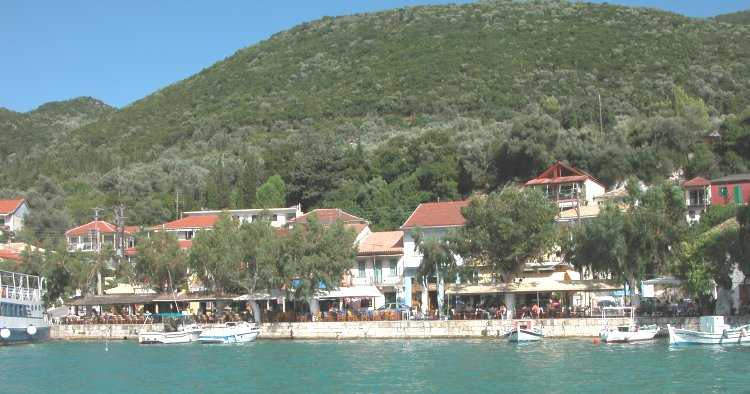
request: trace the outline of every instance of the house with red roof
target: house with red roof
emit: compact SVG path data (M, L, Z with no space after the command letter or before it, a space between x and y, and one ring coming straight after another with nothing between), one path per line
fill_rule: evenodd
M309 218L314 214L321 225L327 226L335 223L340 220L344 223L345 227L353 229L356 235L355 242L360 242L371 233L369 226L369 221L346 212L340 209L337 208L333 209L317 209L295 218L288 221L287 226L291 228L296 225L307 226Z
M352 307L356 309L376 308L385 303L386 298L395 302L398 292L404 288L402 284L403 278L403 231L385 231L383 232L368 232L357 245L358 252L355 265L350 272L345 274L342 281L342 287L362 288L367 287L375 287L382 296L372 299L362 299Z
M412 291L422 291L421 285L416 283L417 270L422 260L422 255L416 251L414 236L414 230L419 226L425 238L440 239L450 230L463 226L465 219L461 213L462 208L468 205L469 201L454 201L452 202L432 202L420 204L401 227L403 234L403 268L404 303L411 306L412 300ZM430 282L427 286L427 292L423 292L422 309L434 309L429 305L429 300L424 299L424 294L433 293L437 299L438 285ZM460 263L460 256L455 257Z
M711 204L720 205L727 205L731 204L742 205L747 204L750 200L750 173L744 173L742 174L734 174L711 180L711 187L710 200Z
M7 231L11 231L16 232L23 228L24 218L29 212L28 206L24 199L17 199L15 200L0 200L0 229Z
M686 220L691 223L699 221L701 216L707 209L711 201L711 181L703 177L696 177L683 183L684 195L687 209L686 212Z
M564 210L578 206L587 205L595 205L594 198L605 193L605 186L591 175L558 161L553 165L535 178L526 182L525 186L540 190L549 198L557 204L560 210Z
M218 219L218 215L202 215L198 216L187 216L183 218L166 223L146 228L146 231L157 232L163 231L168 232L174 232L182 248L187 248L192 244L192 240L199 231L206 230L212 230L217 219Z
M93 221L86 224L70 229L65 232L65 237L70 251L96 251L101 250L105 245L109 245L120 255L124 255L125 250L134 246L135 242L135 232L138 227L134 226L120 228L110 223L103 221Z

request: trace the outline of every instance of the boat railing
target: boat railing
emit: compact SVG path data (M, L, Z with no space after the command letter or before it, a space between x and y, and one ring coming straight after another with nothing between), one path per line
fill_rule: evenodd
M2 298L7 299L19 300L36 301L41 301L41 292L37 289L33 289L24 287L20 287L7 285L0 285L0 294Z

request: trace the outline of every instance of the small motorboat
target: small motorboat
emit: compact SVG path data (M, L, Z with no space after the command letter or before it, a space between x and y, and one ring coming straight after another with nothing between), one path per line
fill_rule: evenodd
M509 332L508 336L508 340L512 342L517 342L540 341L544 335L544 330L533 327L533 320L518 320L514 322L514 328Z
M163 331L141 331L138 335L138 341L142 344L164 344L187 343L197 341L203 330L195 321L192 315L178 314L151 314L144 325L151 321L161 317L163 325Z
M239 322L228 322L216 325L202 332L198 338L198 342L205 343L216 343L220 344L243 343L254 341L260 333L260 328L243 321Z
M750 346L750 327L744 325L733 327L724 323L724 316L701 316L698 331L676 328L670 325L667 325L669 333L669 345L739 345Z
M629 324L614 326L606 326L600 333L600 337L601 341L611 343L625 343L643 341L655 339L660 330L659 325L645 325L639 326L633 322Z
M600 340L604 342L613 343L628 343L655 339L656 335L660 332L660 328L657 324L647 325L637 325L635 322L635 307L604 307L602 310L602 318L606 323L608 317L616 316L618 317L622 316L629 317L630 321L626 324L616 325L611 326L607 324L600 333Z

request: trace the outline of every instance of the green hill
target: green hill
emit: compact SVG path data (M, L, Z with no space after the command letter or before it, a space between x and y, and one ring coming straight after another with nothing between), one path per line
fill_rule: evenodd
M251 205L254 191L269 175L281 174L287 185L287 203L303 202L305 208L334 204L372 219L384 228L395 226L418 201L456 197L529 177L556 160L565 160L611 183L631 175L650 181L684 168L687 174L711 174L747 168L748 160L735 145L696 148L698 140L743 113L750 103L750 32L744 27L648 9L599 4L546 1L492 1L461 5L413 7L382 12L323 19L298 26L238 52L191 77L164 88L120 110L89 113L84 119L99 121L72 128L57 144L35 134L33 147L22 157L6 156L0 177L7 186L27 190L41 174L86 191L67 198L88 201L94 190L102 203L125 202L136 210L129 220L157 222L174 210L174 194L180 191L184 209ZM18 130L43 121L44 106L30 114L3 113Z
M729 14L725 14L716 16L712 18L714 20L718 22L730 23L735 24L741 24L746 25L750 24L750 9L745 11L741 11Z

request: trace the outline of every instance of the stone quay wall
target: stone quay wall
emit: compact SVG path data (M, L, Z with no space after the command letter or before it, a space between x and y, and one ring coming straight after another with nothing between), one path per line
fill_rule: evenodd
M426 339L433 338L468 338L501 337L513 329L516 320L498 320L468 320L424 321L420 320L343 322L263 323L260 339L338 339L393 338ZM160 324L149 325L116 324L64 325L56 324L51 327L51 339L70 340L137 340L138 331L150 331L162 329ZM562 318L560 319L540 319L534 320L535 327L544 327L546 337L555 338L580 337L597 337L604 326L626 324L629 320L625 318ZM642 317L637 319L639 324L656 324L665 329L667 324L686 329L698 329L699 317ZM749 316L727 317L726 321L731 324L744 324L750 321Z

